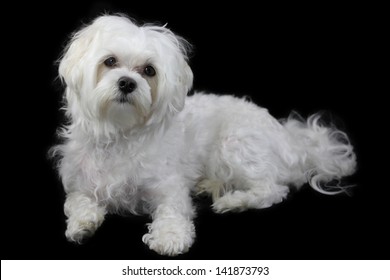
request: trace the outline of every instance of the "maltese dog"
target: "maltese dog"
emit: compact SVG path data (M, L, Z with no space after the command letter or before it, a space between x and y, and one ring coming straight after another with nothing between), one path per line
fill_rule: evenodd
M264 109L245 99L199 92L187 97L193 81L193 74L188 64L189 43L164 26L138 25L124 15L103 15L73 34L59 61L59 76L65 85L64 106L67 122L59 131L62 143L52 148L51 152L57 159L57 166L66 194L64 209L67 217L66 237L69 241L81 243L95 232L103 222L107 213L149 214L152 219L142 240L150 249L160 254L172 256L187 252L195 240L194 218L196 213L191 196L202 193L210 195L213 201L212 207L215 212L242 211L251 208L262 209L280 202L287 197L290 188L298 188L307 183L315 190L325 194L333 194L345 191L338 183L342 177L350 175L355 171L356 157L346 134L334 128L323 125L318 114L304 120L296 114L279 122Z

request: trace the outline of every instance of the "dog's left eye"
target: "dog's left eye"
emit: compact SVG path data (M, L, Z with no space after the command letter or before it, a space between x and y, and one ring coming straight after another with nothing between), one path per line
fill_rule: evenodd
M104 62L104 64L108 67L114 67L117 63L117 59L114 57L111 57L107 58Z
M143 72L144 72L145 75L151 77L155 76L156 72L154 68L151 66L149 65L145 67Z

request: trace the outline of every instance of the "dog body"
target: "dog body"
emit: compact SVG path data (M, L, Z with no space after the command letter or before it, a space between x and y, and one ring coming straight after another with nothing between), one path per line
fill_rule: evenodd
M336 193L343 190L326 187L327 183L352 174L356 165L355 155L346 135L341 131L321 125L318 115L311 116L307 121L292 117L280 122L271 116L268 111L245 99L200 93L185 97L192 85L192 72L187 63L187 43L166 28L147 25L139 26L122 16L102 16L73 35L60 61L60 76L66 85L65 98L65 109L69 122L60 133L65 142L53 148L53 153L59 156L58 167L66 193L65 213L68 217L66 235L69 240L80 243L95 232L108 212L119 213L150 214L153 220L142 240L152 249L160 254L175 255L187 252L195 240L195 230L193 222L195 211L191 198L191 194L204 193L213 196L213 210L219 213L229 211L241 211L251 208L264 208L280 202L287 196L290 187L300 188L306 181L316 190L325 193Z

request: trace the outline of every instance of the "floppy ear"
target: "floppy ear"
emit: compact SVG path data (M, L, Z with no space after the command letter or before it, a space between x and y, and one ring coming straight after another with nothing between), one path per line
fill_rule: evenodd
M187 95L192 86L193 80L193 74L191 69L185 60L180 57L172 58L167 67L168 72L162 73L160 79L158 87L159 95L164 95L166 99L167 103L167 107L168 111L172 113L176 113L180 112L184 108L186 95Z
M188 58L187 55L190 50L190 44L184 39L176 35L171 31L165 27L153 26L146 26L142 27L149 33L149 36L152 40L159 58L157 70L158 72L157 99L153 105L153 116L150 118L156 120L162 120L164 117L173 115L181 111L184 107L186 96L192 86L193 80L193 74L191 69L187 62Z
M65 48L61 58L59 60L59 75L62 81L65 82L67 87L75 93L79 94L81 85L83 84L84 75L82 66L86 67L86 57L87 51L90 47L92 43L96 38L96 29L92 24L83 28L79 31L73 34L68 44Z

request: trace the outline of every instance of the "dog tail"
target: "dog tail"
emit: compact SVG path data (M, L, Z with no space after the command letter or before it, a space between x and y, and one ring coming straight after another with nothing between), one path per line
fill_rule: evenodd
M296 113L292 113L286 120L282 121L282 123L289 133L298 153L300 170L312 188L321 193L326 194L336 194L347 191L350 186L340 186L340 178L351 175L355 172L356 166L356 157L347 135L343 132L337 129L333 125L327 126L323 125L320 114L316 114L309 117L306 122L301 116Z

